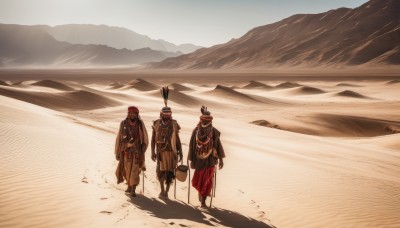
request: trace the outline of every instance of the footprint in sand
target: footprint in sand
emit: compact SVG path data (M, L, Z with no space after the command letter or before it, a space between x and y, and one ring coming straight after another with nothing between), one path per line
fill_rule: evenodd
M81 181L81 182L86 183L88 183L88 181L87 177L83 177Z

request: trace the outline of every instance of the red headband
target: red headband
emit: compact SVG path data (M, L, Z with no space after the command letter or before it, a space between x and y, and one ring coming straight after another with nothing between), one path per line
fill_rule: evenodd
M128 112L134 112L138 114L139 113L139 109L135 106L132 106L128 107Z
M205 120L208 121L212 121L213 119L214 118L210 115L201 115L200 118L201 121Z

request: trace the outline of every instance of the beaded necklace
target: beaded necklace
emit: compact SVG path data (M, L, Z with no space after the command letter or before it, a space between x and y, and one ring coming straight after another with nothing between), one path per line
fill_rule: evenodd
M160 128L159 133L165 133L160 136L164 137L161 139L163 140L162 143L158 143L159 147L159 150L162 151L166 149L169 145L169 139L171 134L171 130L172 122L173 121L169 120L165 122L163 121L165 120L161 119L160 124Z
M212 132L213 127L209 125L205 128L201 128L200 124L197 128L196 135L196 154L197 158L202 159L206 159L211 154L213 147L213 143L212 139L213 135ZM201 130L204 130L204 133L202 134Z

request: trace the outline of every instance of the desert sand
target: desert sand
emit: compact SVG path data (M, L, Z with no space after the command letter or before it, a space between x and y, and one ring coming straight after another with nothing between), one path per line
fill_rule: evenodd
M400 227L400 85L398 76L350 75L343 77L332 74L320 75L316 73L309 75L292 72L286 74L248 74L186 73L174 74L101 71L21 71L3 71L0 75L0 143L1 147L0 186L0 227L197 227L208 226L249 227ZM150 159L151 149L147 149L144 193L140 184L138 197L132 198L125 194L126 184L116 185L114 149L115 138L119 122L125 118L127 106L136 105L150 135L152 120L156 119L163 104L158 88L168 84L172 89L169 105L182 128L180 135L183 145L185 164L190 134L198 121L201 104L207 105L214 118L213 125L222 132L221 138L226 154L225 167L217 172L217 188L212 208L200 211L195 189L191 188L190 204L187 202L188 182L177 182L176 200L171 190L169 200L157 198L160 189L155 173L156 164Z

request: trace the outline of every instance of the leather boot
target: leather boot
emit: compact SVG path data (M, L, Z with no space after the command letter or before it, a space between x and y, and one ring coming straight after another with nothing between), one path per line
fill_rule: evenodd
M126 190L125 191L125 192L130 193L132 188L130 187L132 186L128 186Z

